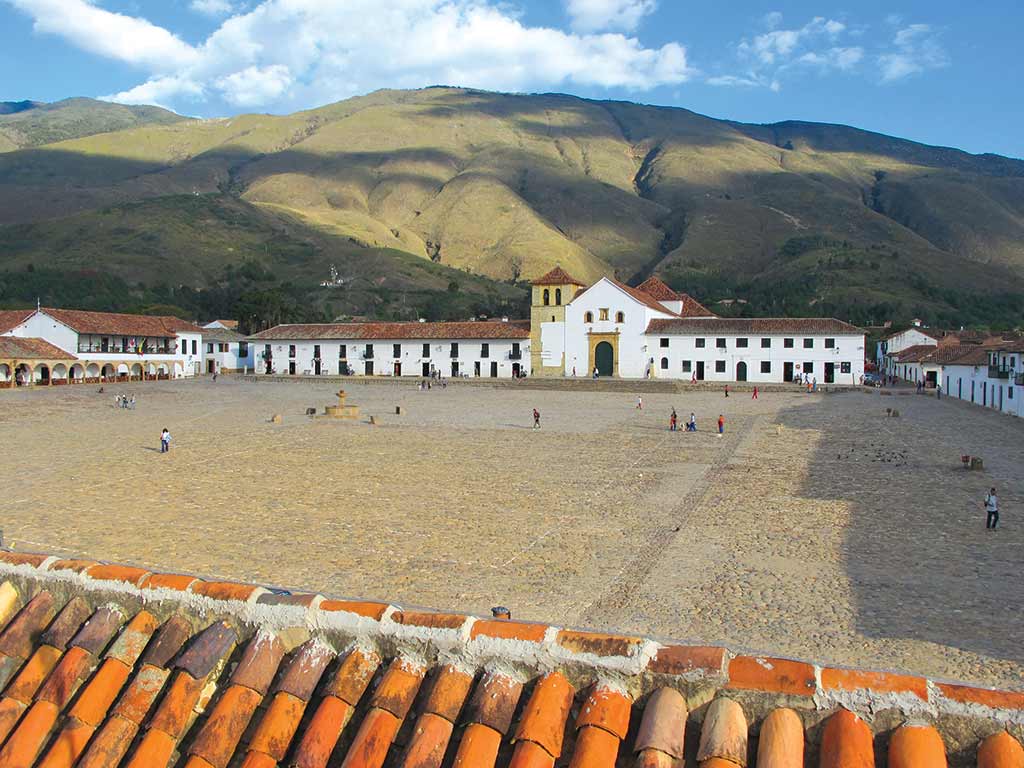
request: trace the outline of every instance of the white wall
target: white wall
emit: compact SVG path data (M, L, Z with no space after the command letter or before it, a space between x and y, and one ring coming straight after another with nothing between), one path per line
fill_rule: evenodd
M254 366L253 355L253 345L249 343L246 356L239 355L240 343L236 341L226 342L228 349L227 353L219 351L221 342L205 340L203 344L203 358L202 371L205 375L208 371L208 362L213 361L215 365L215 370L218 374L223 371L252 371ZM213 345L213 352L208 351L211 344Z
M888 340L888 345L887 350L889 354L901 351L912 346L921 345L926 345L937 346L937 341L933 338L923 333L919 330L915 328L911 328L897 334Z
M737 369L740 362L746 363L748 382L784 382L785 362L794 363L794 375L803 374L809 362L812 369L808 375L820 384L825 384L826 363L835 363L834 383L848 385L859 384L864 372L864 337L847 335L772 335L740 336L736 334L710 334L704 337L675 335L667 336L650 335L647 345L655 358L654 377L690 380L698 368L698 361L704 361L704 381L733 382L737 380ZM805 337L812 339L813 347L807 350L803 345ZM825 348L825 338L834 339L835 348ZM793 348L785 348L785 338L793 338ZM850 373L842 373L842 363L850 363ZM725 338L725 349L716 346L718 338ZM747 339L747 348L738 346L737 339ZM761 362L769 362L769 372L762 372ZM698 338L704 338L705 347L701 348L697 346ZM690 371L684 371L683 361L690 361ZM724 364L724 372L716 371L718 361ZM770 347L762 347L762 339L769 339ZM668 339L668 347L661 347L661 339ZM662 368L662 358L667 359L667 369Z
M69 328L43 312L35 312L21 324L13 329L9 335L21 337L30 337L41 338L71 354L77 354L78 334Z
M649 358L654 356L647 348L646 329L650 319L672 317L669 313L654 310L641 303L606 279L602 279L566 306L566 337L565 372L571 375L574 366L579 376L589 375L590 357L588 332L605 333L619 332L618 347L618 376L622 378L643 378L647 371ZM608 309L608 321L599 320L601 308ZM593 313L594 323L583 322L588 311ZM616 312L624 312L623 323L616 322Z
M295 375L315 375L315 346L320 345L321 375L339 375L339 347L345 345L347 365L353 369L354 375L367 375L366 363L373 362L373 375L395 376L395 363L401 363L400 375L404 377L420 377L424 375L424 364L437 370L445 377L453 376L452 362L458 362L458 375L476 376L476 363L479 363L479 377L491 377L492 363L496 365L496 377L511 378L516 364L528 375L530 371L530 344L528 336L518 340L520 359L512 359L511 354L516 340L502 339L485 341L477 340L376 340L372 342L344 340L274 340L270 342L257 339L251 342L256 374L266 374L266 368L263 358L266 345L270 344L272 352L273 374L288 375L293 361ZM364 356L368 344L373 346L373 357L369 362ZM458 357L451 357L452 342L458 343ZM400 345L400 356L395 358L393 347L396 343ZM488 356L483 358L482 349L484 344L488 344ZM288 356L290 345L295 345L295 357ZM429 345L429 356L423 356L423 344Z

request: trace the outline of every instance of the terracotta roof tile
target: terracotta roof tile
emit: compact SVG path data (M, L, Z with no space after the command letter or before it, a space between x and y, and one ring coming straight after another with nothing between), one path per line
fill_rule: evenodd
M74 360L79 359L74 355L65 351L41 338L0 336L0 359L58 360Z
M158 337L174 337L178 332L195 333L202 333L202 328L174 316L153 316L52 308L42 308L44 313L79 333Z
M485 672L475 689L465 710L464 721L469 724L479 723L487 726L501 735L508 734L523 688L522 683L506 675L492 672Z
M934 727L921 725L905 725L895 730L889 742L888 759L888 768L917 768L924 765L930 768L944 768L947 764L944 745L941 737Z
M651 641L579 630L535 634L527 640L480 633L471 640L462 630L488 623L454 614L405 613L429 625L436 617L455 616L435 632L411 633L387 618L343 617L310 603L294 613L297 627L252 628L253 605L222 601L208 618L209 605L177 590L142 588L141 600L172 616L160 626L148 610L139 611L136 593L122 599L98 582L53 580L42 558L18 569L12 607L20 590L37 597L10 619L0 638L0 646L23 654L0 657L11 681L0 699L0 765L52 768L183 765L189 768L411 768L536 766L678 768L684 755L696 756L702 768L741 768L748 758L748 732L758 734L755 768L798 768L804 759L804 720L817 741L817 724L824 719L817 758L822 768L873 766L874 737L863 721L834 702L851 702L871 713L886 709L905 719L926 714L943 728L948 714L959 761L977 748L980 768L1003 768L1020 747L1005 733L978 745L971 741L1017 723L1024 712L1024 693L987 690L898 674L828 668L793 660L732 654L724 648L667 645L648 655ZM877 737L879 751L890 750L890 765L943 765L941 734L915 722ZM688 706L680 690L694 696L702 733L687 733ZM559 671L531 667L531 658L557 660ZM55 620L54 583L68 600ZM80 627L81 605L102 605ZM331 648L351 648L335 659ZM775 709L785 701L796 710Z
M712 335L716 333L733 334L766 335L791 334L808 334L863 335L863 330L834 318L712 318L653 319L647 327L647 334L675 335Z
M526 741L536 743L554 758L560 757L566 723L575 692L573 687L563 675L554 671L543 677L534 688L515 734L515 739L520 742Z
M638 302L650 308L666 314L673 315L674 313L665 307L650 295L636 288L627 285L613 278L603 278L611 283ZM576 301L599 283L595 283L576 294L572 301Z
M557 266L540 277L530 281L534 285L563 285L568 284L580 286L585 284L575 279L559 266Z
M25 309L21 310L0 310L0 334L6 333L19 325L29 318L36 311L33 309Z
M747 736L748 728L746 718L740 705L732 699L725 697L719 697L714 700L708 708L702 725L697 757L698 762L714 758L730 761L742 767L747 763Z
M520 341L529 338L529 321L476 321L472 322L382 322L311 324L287 324L279 325L253 335L250 339L256 341L321 339L333 339L358 341L423 340L439 339L444 340L508 339Z
M682 695L674 689L663 687L653 692L648 699L636 738L635 752L657 751L675 759L681 758L684 754L684 741L685 725L688 715L686 703Z
M1002 730L985 739L978 749L977 764L978 768L1024 768L1024 749L1019 742L1006 731Z
M641 291L659 301L681 301L683 296L670 288L666 283L656 276L652 276L637 286L637 290Z
M544 624L523 622L507 620L478 620L471 626L470 639L481 637L516 640L539 643L544 639L548 626Z

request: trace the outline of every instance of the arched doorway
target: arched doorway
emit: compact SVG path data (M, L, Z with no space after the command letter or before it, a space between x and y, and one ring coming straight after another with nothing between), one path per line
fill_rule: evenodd
M32 367L22 362L15 367L15 382L17 386L24 386L32 384L33 380L33 371Z
M34 382L40 384L50 384L50 368L45 364L40 364L36 366L34 376Z
M55 382L66 382L68 375L68 368L63 364L56 364L53 369L52 378Z
M108 364L103 365L101 372L101 378L105 381L109 381L113 380L116 374L116 370L114 366L108 363Z
M77 364L73 364L71 367L69 377L73 381L77 381L79 382L83 380L85 374L83 365Z
M142 380L142 373L143 369L141 364L136 363L131 366L131 370L130 375L133 380Z
M612 376L614 371L614 351L612 345L606 341L601 341L596 345L594 354L596 367L600 376Z
M11 381L12 375L11 369L9 365L4 363L0 363L0 383L8 383Z
M736 371L736 381L741 382L747 381L747 365L744 361L737 362Z

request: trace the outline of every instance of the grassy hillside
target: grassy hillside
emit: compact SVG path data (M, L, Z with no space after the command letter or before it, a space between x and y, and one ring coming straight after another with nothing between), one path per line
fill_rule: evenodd
M56 245L72 239L93 239L97 263L144 281L159 275L212 275L223 266L225 242L205 244L200 226L193 249L176 231L192 226L181 201L194 196L258 222L277 222L333 248L346 246L352 273L380 276L378 260L391 281L397 257L423 268L450 267L501 282L536 276L557 263L586 281L608 273L633 282L656 272L689 282L679 285L710 302L739 292L791 314L890 312L898 320L914 314L978 322L977 301L1024 289L1024 162L990 155L976 156L840 126L792 122L750 126L710 118L685 110L586 100L560 95L517 96L444 88L381 92L286 116L244 115L227 119L149 124L0 154L0 224L8 234L0 242L0 266L75 258ZM217 231L250 251L275 240L258 228ZM139 200L158 210L166 198L169 212L126 236ZM281 256L272 267L301 281L324 273L323 262L309 271ZM142 242L152 226L159 226L164 247L144 248ZM1011 322L1012 307L993 297L1003 322ZM785 298L774 301L764 293L767 285Z
M84 98L71 98L50 104L28 101L0 103L0 152L52 143L70 139L122 130L146 124L170 124L187 119L160 107L123 105Z

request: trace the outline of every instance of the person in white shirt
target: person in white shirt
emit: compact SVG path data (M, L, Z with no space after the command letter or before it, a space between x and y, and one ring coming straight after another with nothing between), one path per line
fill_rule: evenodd
M984 502L984 506L987 513L986 529L994 530L998 527L999 516L998 497L994 486L986 496Z

